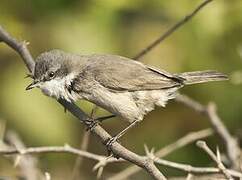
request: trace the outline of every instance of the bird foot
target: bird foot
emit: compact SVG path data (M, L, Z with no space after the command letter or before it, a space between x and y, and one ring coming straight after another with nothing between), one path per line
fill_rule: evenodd
M99 123L99 121L94 119L95 120L86 120L85 122L88 127L87 126L86 131L92 131Z
M119 156L115 155L112 151L111 146L112 148L113 143L118 142L119 137L118 136L114 136L114 137L108 139L105 143L106 147L107 147L108 155L111 155L116 158L119 159Z

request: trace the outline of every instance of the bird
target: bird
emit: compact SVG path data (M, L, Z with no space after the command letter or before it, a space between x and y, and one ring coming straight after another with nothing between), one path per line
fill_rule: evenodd
M61 50L54 49L40 54L36 59L34 71L32 76L33 82L27 86L26 91L36 87L40 89L45 95L59 99L64 99L70 102L75 102L83 99L88 101L129 122L129 126L122 131L113 138L112 142L117 140L130 128L138 122L142 121L145 115L151 111L157 106L164 107L170 99L174 99L177 95L178 90L186 85L201 83L212 81L222 81L228 79L227 75L213 70L197 71L172 74L164 70L149 66L135 60L117 55L101 54L83 55L65 52Z

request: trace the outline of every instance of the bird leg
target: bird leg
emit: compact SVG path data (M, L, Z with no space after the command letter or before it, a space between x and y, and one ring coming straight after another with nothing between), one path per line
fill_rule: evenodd
M107 116L99 117L93 120L95 120L101 122L102 122L107 119L109 119L117 116L115 115L109 115Z
M134 121L130 124L128 125L130 126L128 126L120 132L115 136L109 139L107 139L109 140L105 143L107 147L109 152L112 150L110 149L113 143L115 142L120 138L130 129L136 125L136 124L140 121L136 120Z
M98 118L86 120L85 122L87 125L88 126L86 130L89 131L87 130L92 130L95 126L101 122L103 122L105 120L115 117L115 115L107 115L109 116L98 117Z

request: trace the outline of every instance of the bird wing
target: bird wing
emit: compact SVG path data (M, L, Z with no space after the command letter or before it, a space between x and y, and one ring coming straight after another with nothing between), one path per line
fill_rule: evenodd
M155 69L156 68L149 67L139 62L126 58L120 56L112 55L93 55L89 57L89 62L87 66L82 71L80 81L84 76L88 79L92 78L103 86L111 90L118 91L128 91L149 90L154 90L168 88L172 87L181 86L181 79L167 72Z

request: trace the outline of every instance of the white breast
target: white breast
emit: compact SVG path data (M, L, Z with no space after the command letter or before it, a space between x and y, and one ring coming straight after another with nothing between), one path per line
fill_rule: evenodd
M70 86L72 81L74 77L74 74L70 74L65 77L61 78L56 78L49 81L46 81L40 84L39 87L45 95L56 98L57 99L61 98L65 99L70 102L72 101L76 101L77 99L78 98L76 93L74 92L69 92L66 87Z

